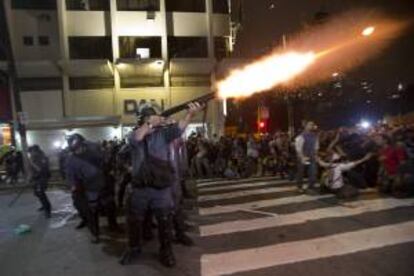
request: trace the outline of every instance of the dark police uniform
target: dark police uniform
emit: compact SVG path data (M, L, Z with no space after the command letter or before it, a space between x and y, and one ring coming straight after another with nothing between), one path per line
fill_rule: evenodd
M33 185L34 189L34 194L39 200L41 204L40 210L44 210L46 218L50 218L51 214L51 205L46 193L47 188L48 184L48 180L50 176L49 163L48 159L38 146L33 146L29 148L31 168L32 175L31 176L31 181Z
M82 146L85 150L80 154L71 154L67 157L66 166L66 175L68 183L71 186L74 205L81 217L87 224L93 237L92 242L99 242L99 236L100 232L99 223L99 213L100 201L108 201L106 200L102 200L101 194L105 186L105 177L102 169L103 163L103 159L102 152L99 145L87 141L83 141ZM106 213L110 227L116 227L115 209Z
M184 245L189 246L193 245L193 241L186 235L185 216L183 208L183 190L185 187L185 177L187 173L188 169L188 163L186 146L183 138L179 137L173 141L170 145L170 159L174 168L174 179L172 187L172 193L174 201L173 223L175 232L176 241Z
M126 264L130 262L132 257L140 253L144 219L148 209L153 213L158 223L160 250L160 262L166 266L175 266L175 259L172 250L172 212L174 205L172 187L174 180L174 176L169 169L162 165L168 163L172 171L173 169L170 162L170 152L169 148L171 142L182 135L183 131L179 127L177 123L172 125L155 129L141 141L136 141L133 132L129 139L129 143L132 149L131 153L132 161L132 189L127 200L128 249L123 256L120 262L122 264ZM154 181L151 176L158 173L165 173L164 181ZM154 162L154 160L159 160L157 166L150 167L145 170L143 168L148 167L150 162Z

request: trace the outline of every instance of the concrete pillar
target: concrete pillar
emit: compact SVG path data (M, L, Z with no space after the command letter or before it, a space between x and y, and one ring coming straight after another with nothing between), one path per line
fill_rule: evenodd
M212 0L205 0L206 6L206 19L207 29L208 37L207 35L208 51L208 58L210 59L214 59L215 57L214 46L214 42L213 23L213 5Z
M117 30L117 0L110 0L110 16L111 26L112 48L113 55L112 62L114 78L113 101L113 115L122 115L122 110L120 100L120 91L121 89L120 76L118 68L116 65L117 61L119 58L119 36Z
M66 5L66 1L57 0L57 13L58 17L57 19L59 26L59 34L60 50L62 65L62 84L63 82L62 91L62 109L63 117L73 115L72 110L72 106L70 94L69 79L68 71L70 58L69 53L69 47L67 27Z
M162 54L162 58L164 62L164 68L163 75L165 95L165 99L167 99L168 105L170 108L173 104L172 99L171 85L170 66L169 54L168 49L168 35L169 25L168 27L169 22L167 17L168 15L166 9L166 0L160 0L160 12L161 20L163 28L162 29L161 46Z
M11 0L5 0L4 5L4 10L7 22L8 29L10 36L10 43L14 53L15 61L17 61L15 48L16 49L14 36L14 32L13 30L14 24L12 24L13 14L11 8ZM16 131L17 127L17 117L15 93L14 92L13 84L10 77L9 78L9 88L10 98L12 110L12 116L14 124L14 131ZM20 94L16 96L20 97Z

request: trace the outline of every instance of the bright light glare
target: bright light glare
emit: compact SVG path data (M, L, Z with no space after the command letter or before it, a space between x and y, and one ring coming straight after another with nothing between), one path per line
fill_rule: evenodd
M65 149L69 146L67 141L64 141L62 145L61 146L62 151L64 149Z
M372 35L375 30L375 27L373 26L368 26L370 27L366 27L362 32L363 37L364 36L368 36Z
M333 78L334 76L334 78L339 76L339 73L338 72L334 72L332 75Z
M265 91L283 83L285 83L293 79L306 70L316 59L316 55L312 52L303 53L295 52L287 52L289 53L277 54L273 54L265 58L246 66L241 69L232 71L230 75L224 80L219 82L217 86L218 93L221 98L243 97L247 97L257 92Z
M370 128L371 127L371 123L369 121L363 120L362 122L361 120L360 126L361 128L366 129Z
M53 144L54 147L56 148L60 148L62 145L63 144L59 141L55 141Z

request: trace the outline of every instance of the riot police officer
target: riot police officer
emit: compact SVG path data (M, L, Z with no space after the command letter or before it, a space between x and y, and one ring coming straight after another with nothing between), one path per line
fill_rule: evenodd
M66 163L66 179L71 188L73 201L75 208L77 209L82 220L80 227L85 221L92 235L91 243L99 243L100 239L99 214L100 205L104 204L105 213L107 216L110 229L118 230L115 206L113 200L105 198L101 195L108 195L105 191L105 176L103 170L103 157L100 145L87 141L84 137L79 134L73 134L68 139L68 145L71 152L67 158Z
M174 180L174 170L169 159L169 147L171 142L181 136L194 114L203 108L197 103L191 103L188 107L188 111L184 119L177 123L169 125L165 125L165 119L157 114L156 110L150 106L144 106L140 108L139 113L138 126L131 134L129 138L129 142L132 148L132 188L127 200L127 210L126 210L128 230L128 246L120 261L121 265L130 263L132 259L140 254L141 250L141 241L145 216L148 210L152 211L158 223L158 234L160 246L159 255L160 261L164 266L171 267L175 266L176 262L172 247L172 213L174 205L174 201L172 197L172 187Z
M38 145L34 145L28 148L29 158L29 164L31 168L31 177L30 179L32 183L34 188L34 192L35 196L40 200L41 206L39 210L44 211L46 218L51 218L51 205L46 192L48 184L48 179L50 178L49 161L45 154Z

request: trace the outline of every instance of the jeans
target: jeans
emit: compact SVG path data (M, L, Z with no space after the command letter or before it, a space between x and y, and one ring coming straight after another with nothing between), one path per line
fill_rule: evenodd
M308 170L308 175L309 187L312 189L316 181L317 173L317 166L315 158L311 158L309 161L309 164L303 164L302 160L297 159L297 170L296 174L297 186L300 188L304 187L303 186L303 180L305 169L306 166Z

